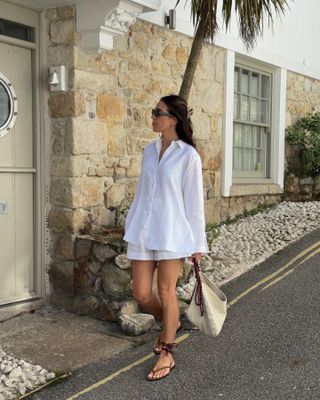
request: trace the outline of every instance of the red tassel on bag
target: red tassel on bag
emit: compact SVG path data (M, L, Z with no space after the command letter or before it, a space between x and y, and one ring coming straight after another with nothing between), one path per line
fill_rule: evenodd
M197 306L199 306L201 314L202 317L204 314L204 308L203 297L202 286L201 282L200 273L199 273L201 270L199 263L197 262L195 258L193 258L193 262L195 274L196 283L195 292L195 302Z

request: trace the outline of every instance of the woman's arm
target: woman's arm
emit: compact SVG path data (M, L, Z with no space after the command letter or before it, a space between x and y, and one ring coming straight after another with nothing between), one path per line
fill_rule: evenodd
M191 227L195 240L195 253L199 253L208 253L208 247L206 238L205 227L204 207L203 188L202 165L200 156L198 154L190 163L185 173L183 183L183 193L186 215L186 217ZM197 254L197 258L200 256Z

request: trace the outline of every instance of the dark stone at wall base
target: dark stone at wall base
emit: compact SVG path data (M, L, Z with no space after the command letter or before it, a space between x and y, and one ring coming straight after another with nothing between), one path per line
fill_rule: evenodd
M103 284L103 289L106 296L111 299L116 300L124 300L125 298L132 297L131 278L131 271L121 269L113 263L106 262L103 266L101 270L101 276Z

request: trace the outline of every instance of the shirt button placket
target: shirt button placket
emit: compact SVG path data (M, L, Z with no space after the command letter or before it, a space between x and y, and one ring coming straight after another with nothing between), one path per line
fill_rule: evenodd
M158 168L158 165L157 165L154 176L152 187L152 193L151 198L147 199L150 200L146 209L146 214L147 216L145 224L143 228L143 233L145 234L147 230L148 222L150 218L151 211L154 199L155 190L156 184L156 180Z

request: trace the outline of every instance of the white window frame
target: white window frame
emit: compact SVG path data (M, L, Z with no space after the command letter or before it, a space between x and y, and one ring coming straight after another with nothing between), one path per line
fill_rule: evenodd
M240 115L238 119L233 119L233 130L236 123L240 125L242 130L245 125L251 127L264 128L266 132L261 138L262 141L261 146L262 151L261 160L262 167L260 171L248 170L237 170L233 169L233 180L244 178L244 179L253 178L263 179L270 176L270 155L271 151L270 146L273 118L272 108L273 104L273 69L260 69L253 65L246 63L242 63L236 59L235 68L238 67L240 71L244 70L249 72L248 80L249 88L251 87L250 77L253 73L257 73L260 76L267 76L270 80L270 94L268 100L269 102L267 123L260 123L260 121L255 122L251 122L251 116L248 116L248 120L243 121ZM248 103L249 108L248 111L251 115L251 103L252 94L248 93L247 97L249 98ZM239 99L240 110L241 108L242 102L240 93L235 91L234 93L240 94ZM242 79L240 73L239 79ZM260 100L262 99L260 95L259 99Z
M232 186L239 184L266 184L264 185L277 184L283 191L284 169L284 150L285 128L286 87L286 78L287 72L285 69L276 67L241 56L236 57L235 52L226 49L225 60L225 108L223 130L223 151L222 174L222 196L229 197L231 193ZM256 68L263 71L272 71L272 104L271 117L272 121L271 128L270 159L269 178L237 178L233 177L232 162L233 164L233 115L234 93L234 67L238 63L249 68Z

